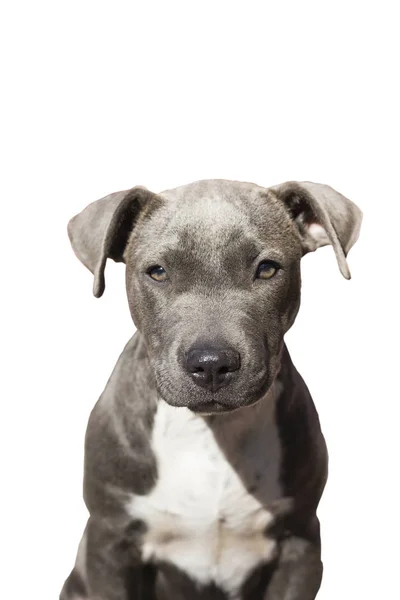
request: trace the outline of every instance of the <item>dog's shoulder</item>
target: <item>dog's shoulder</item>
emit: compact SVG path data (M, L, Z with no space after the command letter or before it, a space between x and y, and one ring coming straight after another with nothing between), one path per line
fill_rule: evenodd
M276 421L281 442L282 453L281 462L281 480L285 496L295 499L296 513L294 520L294 526L306 524L309 517L312 521L327 479L328 465L328 456L326 444L321 429L318 413L308 389L303 379L294 366L285 346L282 362L282 367L278 377L281 384L281 392L277 401L276 414Z
M143 341L140 334L136 333L129 341L121 354L105 388L90 415L85 440L85 461L84 494L89 510L109 512L114 509L119 510L125 494L149 492L156 479L156 461L149 442L156 409L156 395L151 382L150 371Z

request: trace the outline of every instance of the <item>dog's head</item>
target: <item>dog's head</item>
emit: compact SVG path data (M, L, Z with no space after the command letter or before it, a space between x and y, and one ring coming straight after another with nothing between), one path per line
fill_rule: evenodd
M332 244L342 275L350 278L345 256L357 239L362 217L361 211L350 201L327 185L291 182L267 189L251 184L219 180L201 181L156 195L141 187L110 195L92 204L71 220L68 230L73 248L78 257L94 274L94 293L98 298L104 291L104 272L107 258L126 262L126 285L130 309L135 324L144 337L160 396L172 406L185 406L200 413L215 413L253 404L266 393L278 372L284 335L294 321L300 303L300 259L304 254L327 244Z

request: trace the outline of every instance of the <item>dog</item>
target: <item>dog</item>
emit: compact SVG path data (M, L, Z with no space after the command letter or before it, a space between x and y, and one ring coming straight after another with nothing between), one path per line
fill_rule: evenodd
M60 600L314 600L322 579L320 531L316 510L327 479L327 451L316 410L305 383L292 363L283 338L297 316L300 302L300 258L306 253L331 243L344 278L351 278L345 256L358 238L363 213L355 204L327 185L308 182L290 182L267 188L248 183L219 180L204 180L156 194L142 187L112 194L91 204L69 222L68 233L75 254L94 275L94 295L99 298L105 290L105 266L108 258L125 263L128 304L137 332L124 348L104 391L90 415L85 444L84 497L90 516L78 550L76 563L61 592Z

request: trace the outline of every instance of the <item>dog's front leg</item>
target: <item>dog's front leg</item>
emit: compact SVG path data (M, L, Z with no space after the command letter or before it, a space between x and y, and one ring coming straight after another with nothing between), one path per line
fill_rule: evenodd
M155 569L142 563L140 557L138 538L132 531L122 529L103 519L90 518L87 525L79 550L76 564L65 584L60 596L60 600L155 600Z
M302 538L293 536L285 539L282 543L280 559L277 568L272 577L263 600L313 600L315 599L321 584L323 568L320 556L320 550L319 543L315 543Z

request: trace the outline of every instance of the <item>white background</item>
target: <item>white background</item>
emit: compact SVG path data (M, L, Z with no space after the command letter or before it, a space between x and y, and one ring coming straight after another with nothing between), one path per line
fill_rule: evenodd
M353 278L349 283L340 276L331 247L304 258L302 311L286 340L293 358L314 396L330 451L330 479L319 510L322 526L325 575L319 600L390 599L397 597L399 561L398 426L399 254L398 250L399 196L399 40L395 1L263 2L157 2L45 1L3 3L0 41L2 45L1 222L2 293L1 484L1 597L10 600L54 600L71 567L87 514L81 496L83 440L88 414L103 388L119 354L133 330L125 298L123 265L108 264L106 293L100 301L91 297L92 275L75 259L66 234L66 221L92 200L139 183L157 191L202 178L215 177L253 181L266 186L292 179L326 182L356 202L365 214L360 240L348 256Z

